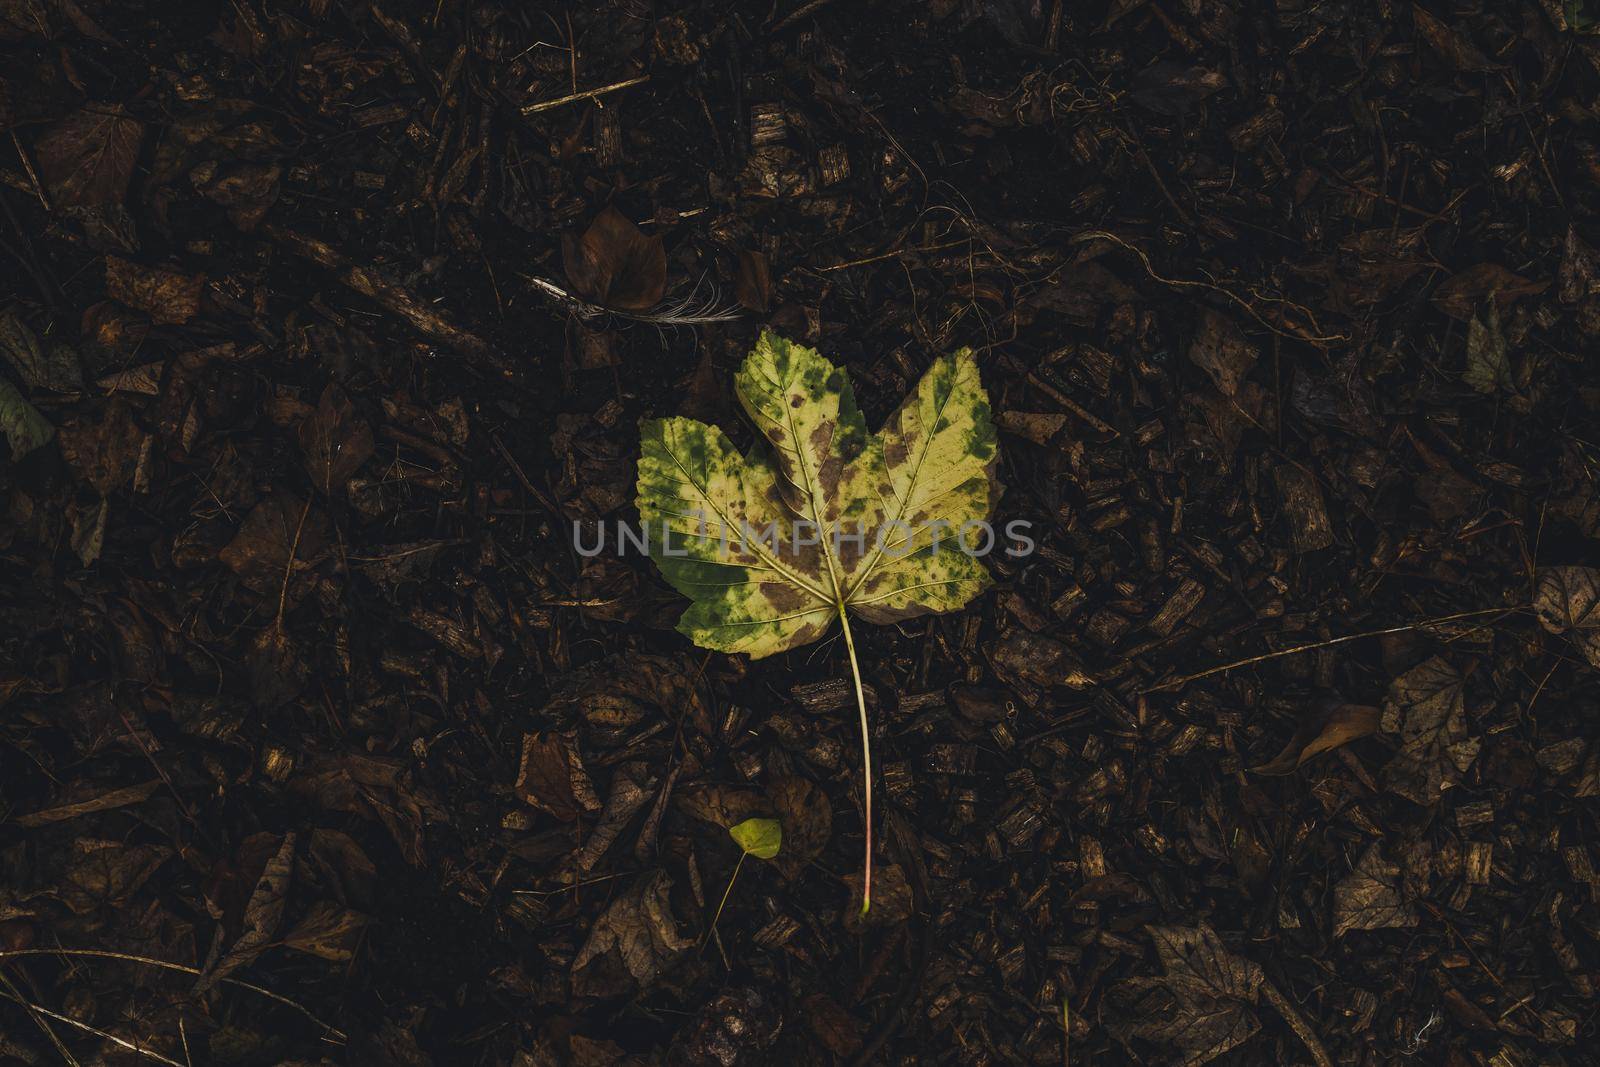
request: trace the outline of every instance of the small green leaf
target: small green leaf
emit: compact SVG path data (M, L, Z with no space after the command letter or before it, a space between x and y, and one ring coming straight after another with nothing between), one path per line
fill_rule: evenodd
M18 460L49 441L54 433L54 428L20 393L9 381L0 377L0 429L9 441L13 461Z
M752 818L729 827L729 834L745 853L763 860L771 860L780 853L782 840L782 825L778 819Z

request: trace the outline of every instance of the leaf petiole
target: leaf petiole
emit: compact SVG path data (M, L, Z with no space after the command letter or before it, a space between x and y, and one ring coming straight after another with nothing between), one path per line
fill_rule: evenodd
M846 607L841 601L837 606L850 662L859 717L863 750L865 853L861 915L866 916L870 905L873 850L872 766L870 748L870 736L861 675Z

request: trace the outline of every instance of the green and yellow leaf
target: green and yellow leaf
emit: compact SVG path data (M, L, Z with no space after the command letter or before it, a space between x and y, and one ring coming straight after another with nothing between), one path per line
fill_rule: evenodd
M998 496L996 431L971 350L938 358L879 433L869 435L845 371L811 349L764 332L734 378L736 395L760 436L743 455L720 429L679 417L643 422L636 501L653 556L666 580L691 601L677 628L699 646L762 658L821 639L838 619L848 648L863 739L867 862L862 887L863 913L871 899L872 773L865 700L848 615L880 624L963 607L989 583L989 575L979 556L993 548L987 520Z
M735 376L736 394L762 438L743 456L720 429L680 417L643 422L638 484L639 515L652 536L650 551L668 582L692 601L678 629L702 647L763 657L816 641L846 609L875 624L961 608L988 584L989 575L977 555L988 550L986 529L971 528L963 546L963 524L986 521L998 496L996 435L975 359L968 349L938 359L878 434L868 435L846 372L813 350L766 332ZM816 532L817 544L794 544L797 520ZM762 537L741 538L749 530L762 531Z

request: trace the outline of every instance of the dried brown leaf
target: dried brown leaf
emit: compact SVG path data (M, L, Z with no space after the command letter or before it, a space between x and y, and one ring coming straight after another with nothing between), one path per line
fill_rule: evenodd
M206 967L194 987L193 995L202 996L224 978L255 961L274 939L280 925L294 873L294 857L298 838L296 832L285 833L275 852L268 861L252 892L245 909L243 930L227 953Z
M277 593L286 581L309 571L322 559L329 542L330 529L326 517L291 493L281 491L252 510L231 542L220 551L218 558L238 575L245 584L259 593Z
M1335 885L1333 891L1334 938L1339 937L1351 930L1364 930L1415 926L1418 920L1413 909L1402 900L1399 887L1400 867L1383 856L1379 842L1373 842L1362 855L1354 871Z
M205 281L204 275L190 275L162 268L139 264L114 256L107 256L106 261L107 292L112 298L129 307L145 312L157 324L183 324L198 312Z
M1252 769L1256 773L1264 775L1289 775L1315 756L1376 732L1380 721L1380 710L1374 706L1351 704L1333 700L1325 700L1303 719L1295 734L1273 760Z
M1476 757L1481 739L1469 735L1465 712L1465 679L1446 659L1435 656L1392 681L1384 704L1381 727L1387 733L1399 734L1400 749L1385 769L1385 783L1391 790L1420 805L1436 804L1443 792L1457 783Z
M1477 309L1491 296L1503 311L1520 297L1542 293L1548 286L1548 281L1534 281L1524 278L1497 264L1485 262L1475 265L1457 273L1439 285L1432 296L1433 305L1446 315L1463 322L1469 321Z
M1582 566L1549 567L1540 571L1534 603L1535 612L1543 628L1552 634L1567 634L1592 666L1600 667L1600 569Z
M374 437L370 425L356 413L354 406L337 383L330 383L324 390L315 409L299 426L298 437L306 467L315 486L328 497L342 489L374 451Z
M1189 1066L1207 1063L1251 1038L1261 1027L1254 1010L1264 975L1256 964L1229 951L1211 927L1149 927L1164 974L1156 979L1134 978L1113 987L1112 1000L1120 1007L1121 1020L1112 1024L1112 1030L1123 1042L1134 1037L1175 1048L1175 1053L1160 1062Z
M739 304L755 312L765 313L770 305L772 284L767 257L759 252L740 250L735 286L735 297Z
M581 237L565 235L562 242L563 260L568 281L575 294L592 303L622 311L643 312L658 304L665 292L666 268L664 245L660 236L647 236L613 206L608 206L594 220Z
M566 822L576 821L580 813L571 788L567 748L560 736L526 734L524 738L519 771L514 790L519 799Z
M1202 314L1200 323L1188 353L1190 360L1205 370L1217 387L1224 395L1232 396L1238 393L1241 383L1258 358L1258 351L1233 320L1211 309L1206 309Z
M1426 41L1432 50L1454 70L1464 72L1484 72L1502 69L1500 64L1492 63L1469 39L1419 6L1413 8L1414 22L1419 35Z
M670 902L672 880L660 870L645 875L631 890L616 899L593 925L571 968L573 991L576 996L604 997L647 989L668 966L695 943L693 939L680 936Z
M821 852L831 837L832 821L831 805L825 792L810 780L794 775L784 775L775 778L767 787L768 796L782 826L782 851L771 862L788 880L796 879Z
M121 202L126 194L144 131L143 125L125 114L119 105L90 104L61 120L42 137L36 147L37 167L56 208L103 205Z
M285 947L333 962L342 963L352 960L370 919L365 914L329 901L317 901L307 912L282 938Z

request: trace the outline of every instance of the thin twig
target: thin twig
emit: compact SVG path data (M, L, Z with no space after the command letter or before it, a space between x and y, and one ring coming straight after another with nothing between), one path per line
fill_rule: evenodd
M162 960L109 950L57 948L31 948L27 949L0 950L0 961L32 957L55 956L71 958L92 958L109 959L136 963L198 976L204 974L199 968ZM266 988L236 978L224 978L221 982L250 991L294 1010L324 1029L329 1036L340 1042L346 1041L347 1034L325 1022L302 1005Z
M1481 609L1445 616L1426 619L1403 625L1358 633L1288 648L1251 657L1164 682L1141 691L1141 695L1172 689L1203 678L1273 659L1328 647L1362 639L1410 631L1434 625L1493 614L1507 614L1527 610L1526 604L1517 606Z
M49 1009L29 1002L9 993L0 992L0 995L14 1001L29 1011L69 1025L113 1043L128 1051L139 1054L172 1067L188 1067L183 1063L145 1048L118 1036Z
M1202 288L1220 293L1238 305L1260 324L1275 333L1316 345L1327 345L1351 340L1348 334L1325 335L1300 329L1285 330L1274 324L1257 312L1251 304L1227 288L1214 283L1164 277L1155 270L1148 256L1143 250L1120 237L1107 231L1093 230L1079 234L1072 240L1075 244L1097 239L1108 240L1135 254L1151 278L1160 283L1179 288ZM1291 307L1305 316L1315 329L1321 329L1308 310L1289 301L1274 297L1266 297L1274 302Z
M774 33L780 32L796 22L815 13L833 1L831 0L808 0L796 10L772 26L769 32Z
M651 76L645 74L597 88L568 94L564 96L523 106L521 113L526 116L557 108L580 100L593 99L599 96L649 81Z
M81 1067L80 1062L51 1027L46 1019L28 1002L21 996L21 992L8 976L0 971L0 983L7 993L1 995L6 995L29 1011L30 1017L43 1030L69 1067Z

